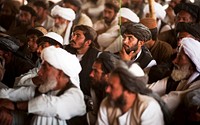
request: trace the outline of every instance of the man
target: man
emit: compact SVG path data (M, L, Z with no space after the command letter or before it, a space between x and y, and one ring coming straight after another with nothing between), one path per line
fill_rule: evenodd
M148 27L151 32L152 36L152 39L148 40L150 41L145 42L145 46L149 49L151 53L153 58L156 60L157 64L160 64L169 62L170 59L171 61L171 57L173 53L173 49L172 49L171 45L163 41L158 40L157 37L157 23L155 19L151 18L144 18L140 20L140 24L141 23L147 27Z
M97 32L98 33L97 42L101 50L105 50L119 35L118 15L118 10L119 12L120 5L118 0L107 0L105 3L105 7L103 13L103 19L100 20L95 23L93 27Z
M182 38L189 37L193 38L199 41L200 41L200 24L198 23L189 23L182 22L178 23L176 27L177 37L177 46L179 47L181 43L180 42Z
M68 8L64 8L59 6L60 5L56 5L51 11L51 14L54 18L55 23L51 30L49 30L57 33L63 37L64 38L64 42L63 45L68 45L69 43L70 36L71 32L72 24L73 26L73 21L75 18L75 13L72 9Z
M135 62L139 63L140 67L147 73L148 73L149 68L154 65L156 65L156 61L153 58L149 50L144 46L145 42L149 41L152 38L151 33L147 27L142 24L133 24L132 22L128 22L123 24L122 23L122 27L123 45L122 49L119 54L122 60L127 61L127 63L131 65L134 61Z
M174 68L172 72L170 77L167 77L157 82L150 85L150 88L154 91L159 94L168 106L171 112L174 113L174 117L179 116L186 114L179 110L178 111L178 107L182 104L186 94L189 92L197 89L200 88L200 83L199 79L200 73L199 75L200 68L199 61L200 59L198 55L200 54L199 47L200 47L200 43L192 38L184 38L181 40L181 44L176 58L173 60ZM183 120L181 119L175 119L175 123L178 121ZM181 117L182 118L185 116Z
M37 23L42 26L46 29L48 30L53 27L54 23L54 19L53 18L49 16L48 8L47 4L43 1L35 1L34 3L33 1L33 6L37 12L37 14L36 23Z
M120 65L115 68L112 72L109 77L108 84L106 91L108 93L108 97L107 97L102 101L99 112L98 116L97 125L120 125L124 124L131 125L142 125L146 124L151 125L159 124L160 125L164 125L166 121L167 121L165 116L167 116L164 111L165 107L160 103L162 102L160 98L156 98L156 96L148 89L145 86L148 80L147 76L145 75L143 71L137 64L134 64L128 69L127 65Z
M34 64L37 65L36 62L37 64L36 60L37 61L39 56L38 56L37 52L38 46L37 42L36 42L38 38L45 35L46 33L47 35L47 30L43 27L39 26L41 27L37 27L29 29L26 34L28 45L28 51L26 55L27 57L31 59Z
M26 51L27 45L26 37L26 33L29 29L34 27L35 25L35 20L37 15L34 9L31 7L27 5L23 5L19 8L19 12L18 16L15 17L17 18L15 24L16 25L11 26L11 28L6 32L5 33L18 39L19 39L20 45L20 46L19 50L23 53L27 52Z
M93 47L93 43L96 38L97 34L95 30L91 27L84 25L78 25L80 26L76 26L73 31L70 43L65 49L71 53L76 54L76 55L80 62L82 69L82 70L79 75L80 79L80 87L84 94L84 95L89 96L90 96L90 80L89 75L92 69L92 66L99 53L99 51Z
M76 13L76 17L74 21L73 22L74 26L81 25L86 25L92 27L93 25L92 21L87 15L82 12L81 13L81 8L83 4L82 4L81 0L62 0L63 4L63 7L70 8Z
M41 54L42 64L40 69L38 75L44 83L40 85L39 84L38 88L34 87L24 87L20 88L20 94L18 89L12 91L13 96L7 97L3 94L5 93L1 93L1 97L6 98L11 100L8 105L4 104L4 100L1 100L1 106L12 110L19 110L26 111L33 114L33 116L31 120L31 124L36 125L45 125L49 124L54 125L67 125L66 120L71 118L75 116L83 115L85 112L84 96L80 89L74 84L76 77L79 73L81 71L81 67L79 62L77 58L73 55L62 49L52 46L44 49ZM1 119L4 119L2 114ZM13 108L14 105L14 109Z
M45 35L38 38L36 42L37 42L37 46L38 46L36 51L38 56L40 57L42 50L47 47L51 46L60 47L58 48L63 48L62 42L63 44L63 39L59 34L52 32L50 32L46 34ZM15 86L27 86L31 85L32 86L39 85L41 82L39 78L38 77L37 73L39 69L39 68L41 65L41 58L38 58L37 63L37 65L32 69L28 72L24 74L23 74L15 80ZM75 83L78 85L79 84L79 80L76 81L78 82L75 82L74 81L74 85Z
M176 15L174 22L175 20L175 28L170 30L162 33L158 35L158 39L162 40L163 41L168 42L172 47L174 50L177 46L177 40L176 38L177 34L175 29L176 29L176 25L180 22L184 22L189 23L193 22L194 23L199 23L200 17L200 7L196 5L189 3L180 3L175 6L174 11Z
M139 23L139 19L140 20L138 16L131 10L128 8L123 8L125 7L121 8L120 8L119 12L120 12L118 23L118 24L120 27L123 23L128 22ZM104 51L110 51L111 53L115 53L119 52L122 48L122 36L120 33L119 35L115 40L104 49ZM107 43L103 43L105 41L102 41L102 45L103 44L109 44ZM120 29L117 31L120 32Z
M90 72L90 77L92 82L90 83L92 83L90 91L91 92L91 96L93 104L91 107L91 111L87 113L88 118L88 122L92 125L95 124L97 116L98 111L101 103L105 96L106 96L105 89L107 85L108 79L108 77L113 69L114 69L116 63L118 59L115 55L109 52L102 52L98 57L93 64L91 74Z
M5 61L5 72L4 76L2 80L3 83L9 87L13 87L15 79L15 77L17 77L24 73L33 68L33 65L31 61L27 59L22 56L21 55L19 51L18 52L19 46L18 42L15 38L8 36L1 36L0 39L0 55Z

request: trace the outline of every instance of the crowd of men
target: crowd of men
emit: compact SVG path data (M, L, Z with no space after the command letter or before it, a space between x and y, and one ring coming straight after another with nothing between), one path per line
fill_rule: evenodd
M200 125L200 6L185 0L172 0L168 3L168 7L164 10L163 1L155 0L154 4L155 18L150 16L149 3L141 0L62 0L57 3L53 3L45 0L29 0L27 5L22 4L12 0L2 0L0 3L0 112L0 124L5 125L112 125Z

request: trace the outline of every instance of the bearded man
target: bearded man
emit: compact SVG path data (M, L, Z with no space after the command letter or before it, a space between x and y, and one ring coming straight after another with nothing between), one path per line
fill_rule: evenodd
M33 116L31 119L31 125L45 125L49 124L54 125L67 125L66 120L67 120L75 116L79 116L84 114L86 110L85 106L84 97L82 92L79 87L76 83L78 77L77 77L81 70L81 66L77 58L63 49L54 47L55 46L51 46L44 49L41 54L42 62L41 67L38 72L38 76L40 77L43 82L42 84L36 87L31 86L16 88L12 90L8 91L1 90L0 94L2 99L0 101L0 108L1 106L0 115L1 115L0 122L1 124L12 123L15 118L13 118L10 112L13 111L24 111L33 114ZM18 122L13 124L19 124ZM6 113L3 111L7 111ZM4 110L1 109L4 108Z
M175 113L180 115L181 114L183 115L184 113L180 113L178 109L181 105L186 94L189 92L197 89L200 88L200 56L199 58L200 53L199 49L200 45L199 41L195 40L192 38L186 37L188 38L183 38L180 43L181 43L177 56L173 61L174 67L170 77L165 78L157 82L150 85L149 87L154 91L158 93L166 103L168 106L171 112L175 114ZM177 120L176 118L175 121Z
M67 45L69 44L69 40L72 26L73 25L73 21L75 18L75 13L72 9L68 8L64 8L59 6L60 5L56 5L51 11L51 14L54 18L54 24L55 22L54 26L49 30L55 32L60 35L64 38L64 41L63 45Z

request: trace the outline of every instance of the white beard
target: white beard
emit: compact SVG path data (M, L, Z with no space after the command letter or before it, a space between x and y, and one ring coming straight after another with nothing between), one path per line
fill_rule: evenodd
M65 22L64 24L60 24L57 26L53 26L52 31L60 35L61 35L66 31L67 25Z
M48 77L44 84L41 84L38 89L38 91L42 93L46 93L52 90L56 87L57 83L56 78L53 76L49 77Z
M176 81L178 81L188 78L191 74L191 70L190 72L189 67L192 65L189 64L181 67L176 66L178 67L178 69L174 68L171 74L172 79Z

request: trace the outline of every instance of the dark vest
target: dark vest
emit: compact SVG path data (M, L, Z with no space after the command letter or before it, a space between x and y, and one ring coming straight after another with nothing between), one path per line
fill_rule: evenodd
M146 68L149 63L153 60L153 58L150 52L146 47L142 47L142 51L139 57L134 61L130 61L129 65L133 64L135 62L139 64L139 65L142 69Z

